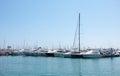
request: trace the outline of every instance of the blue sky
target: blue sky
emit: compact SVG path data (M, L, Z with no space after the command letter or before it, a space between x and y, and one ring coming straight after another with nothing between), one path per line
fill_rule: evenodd
M0 0L0 47L3 47L4 39L6 43L5 46L10 45L16 47L23 47L24 42L25 40L26 46L26 47L31 46L36 46L37 44L44 47L59 47L59 43L63 47L72 46L75 30L78 23L78 17L79 11L81 14L81 47L111 47L120 48L120 33L119 35L120 29L120 1L118 0Z

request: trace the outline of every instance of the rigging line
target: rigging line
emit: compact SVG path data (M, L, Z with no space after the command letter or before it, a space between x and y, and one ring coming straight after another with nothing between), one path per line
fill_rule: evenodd
M78 22L77 21L77 25L74 37L73 46L73 48L75 48L75 44L77 36L78 28L79 24L78 26Z

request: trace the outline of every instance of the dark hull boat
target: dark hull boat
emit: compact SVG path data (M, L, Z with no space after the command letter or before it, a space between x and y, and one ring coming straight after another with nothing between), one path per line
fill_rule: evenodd
M47 57L54 57L54 53L50 53L49 52L45 53Z
M46 56L50 57L54 57L54 53L46 53L45 52Z
M79 54L71 54L71 58L83 58L83 55Z

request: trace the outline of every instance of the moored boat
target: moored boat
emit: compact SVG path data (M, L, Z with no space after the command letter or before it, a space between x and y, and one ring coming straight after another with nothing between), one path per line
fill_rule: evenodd
M119 50L116 50L112 48L108 48L110 49L102 49L101 52L102 56L105 57L116 57L120 56Z
M55 57L63 57L63 55L64 51L60 49L59 49L55 51L54 54Z
M45 52L46 56L49 57L54 57L54 51L52 50L47 50L49 51Z
M65 52L67 53L63 53L63 57L66 58L71 58L72 56L71 52Z
M81 52L80 47L80 12L79 15L79 25L77 27L76 31L78 30L78 47L77 52L74 48L73 51L71 48L71 51L63 54L65 56L63 57L76 58L82 58L83 56L79 53ZM73 47L75 42L76 38L75 40L77 33L76 35L77 31L76 33L75 31L75 36L73 44Z
M82 58L99 58L103 56L100 54L100 50L98 49L91 49L88 51L80 54L84 57Z

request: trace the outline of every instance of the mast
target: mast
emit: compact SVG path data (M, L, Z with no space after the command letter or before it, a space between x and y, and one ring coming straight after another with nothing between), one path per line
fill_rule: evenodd
M25 44L26 44L24 39L23 44L23 49L26 49Z
M78 34L79 46L79 53L80 51L80 12L79 15L79 23Z
M6 41L4 39L3 45L3 49L7 48L6 47Z

